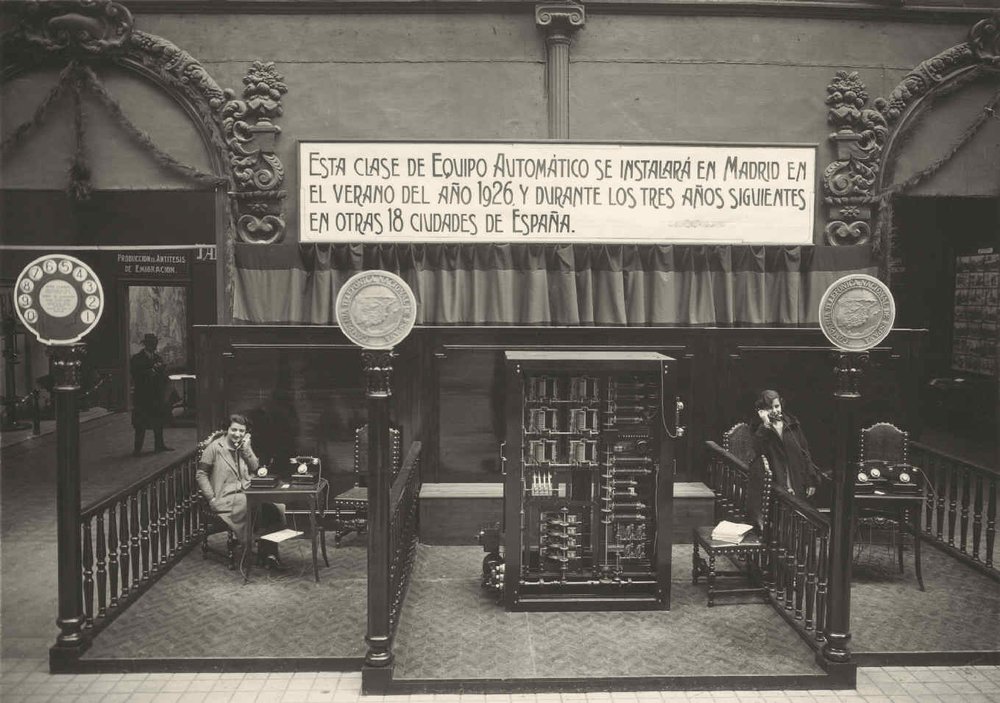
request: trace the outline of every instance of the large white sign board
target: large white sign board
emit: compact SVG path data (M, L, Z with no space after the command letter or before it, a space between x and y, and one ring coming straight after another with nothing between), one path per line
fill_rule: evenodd
M815 196L815 147L565 143L299 142L299 236L302 242L580 242L812 244Z

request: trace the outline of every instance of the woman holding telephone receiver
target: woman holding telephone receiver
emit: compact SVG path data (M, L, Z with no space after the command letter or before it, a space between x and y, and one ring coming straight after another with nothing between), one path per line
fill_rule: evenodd
M210 509L218 515L246 546L248 523L246 490L250 485L250 474L259 468L259 461L252 448L247 418L239 414L232 414L226 432L208 444L203 451L196 473L196 479L202 494L208 502ZM284 567L278 556L277 544L268 540L259 540L258 562L270 570L283 571ZM263 504L261 512L261 526L265 529L282 526L283 521L282 509L273 504Z
M758 396L755 405L759 422L754 431L755 451L766 456L773 474L775 484L802 498L812 499L823 478L823 474L813 461L805 435L798 420L793 416L783 411L782 400L778 392L773 390L764 390Z

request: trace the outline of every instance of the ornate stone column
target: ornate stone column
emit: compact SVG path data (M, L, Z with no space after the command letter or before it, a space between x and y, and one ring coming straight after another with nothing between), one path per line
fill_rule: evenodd
M585 11L583 6L570 2L549 4L540 4L535 6L536 25L545 30L546 60L546 83L548 106L549 137L553 139L569 139L569 51L572 35L585 24Z
M87 345L80 343L67 345L55 345L48 347L51 373L54 385L57 442L57 522L58 548L58 617L56 621L60 631L55 644L50 650L50 668L54 672L67 670L67 665L78 658L87 647L82 635L83 615L83 602L81 570L79 427L78 403L80 388L80 372Z
M856 412L861 395L859 388L861 376L869 358L867 352L838 351L834 353L836 384L834 395L836 411L835 461L833 468L833 496L831 516L829 596L826 641L821 653L828 661L842 663L849 662L851 586L853 553L854 491L854 468L856 461L855 450L858 439Z

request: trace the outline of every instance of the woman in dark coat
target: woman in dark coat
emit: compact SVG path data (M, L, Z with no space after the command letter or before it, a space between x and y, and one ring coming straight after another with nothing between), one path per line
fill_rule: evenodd
M806 438L799 422L794 416L783 412L781 397L775 390L765 390L759 395L755 405L760 422L754 433L755 448L758 454L762 454L768 459L773 475L775 484L802 498L812 498L823 478L823 474L813 461Z

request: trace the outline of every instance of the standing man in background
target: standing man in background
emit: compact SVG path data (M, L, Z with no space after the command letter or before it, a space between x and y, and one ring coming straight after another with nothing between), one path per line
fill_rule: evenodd
M143 349L130 358L130 373L134 389L132 422L134 430L134 445L133 456L140 456L146 429L152 429L154 438L154 452L171 451L164 443L163 428L167 412L166 392L168 383L166 367L161 356L157 353L158 339L153 333L146 333L143 338Z

